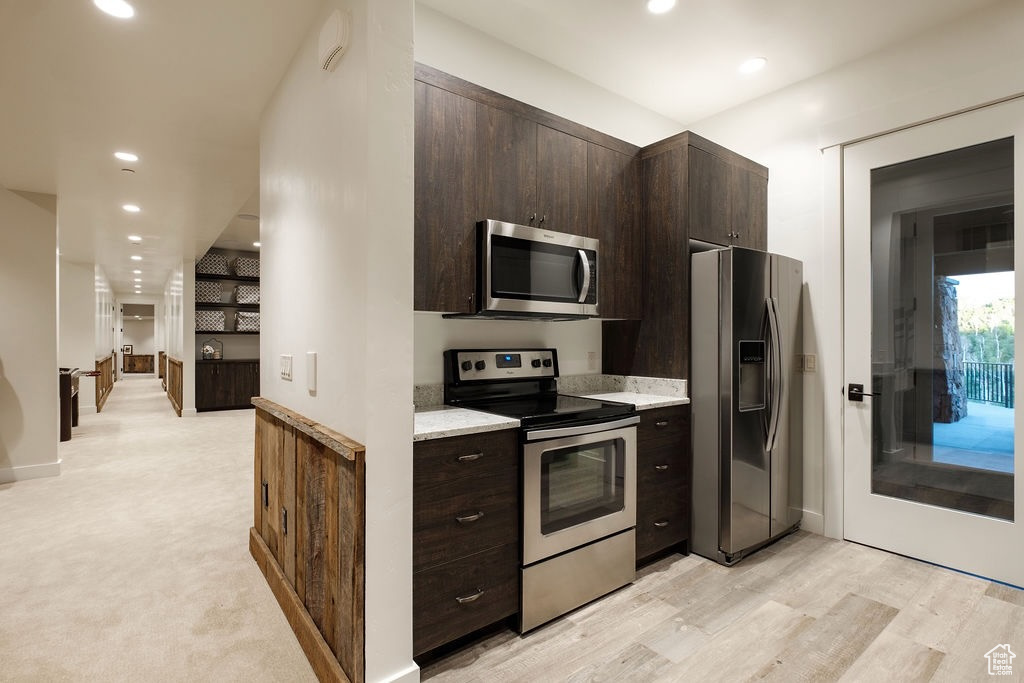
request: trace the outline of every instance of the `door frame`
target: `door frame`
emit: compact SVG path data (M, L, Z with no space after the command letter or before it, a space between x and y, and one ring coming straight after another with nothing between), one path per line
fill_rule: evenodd
M847 351L844 341L847 323L845 295L846 234L845 227L844 175L848 148L854 145L895 133L900 133L935 124L943 125L944 120L990 110L997 110L1000 106L1023 98L1015 96L884 132L824 148L822 152L825 263L831 263L834 267L826 270L824 300L835 302L834 320L838 323L826 334L822 334L822 348L833 348L839 351L822 358L821 366L825 388L824 469L823 530L826 536L845 539L847 526L846 513L846 443L845 438L847 411L845 392ZM1019 140L1014 150L1015 167L1024 168L1024 136L1018 136ZM1015 501L1021 501L1024 489L1019 478L1014 481ZM1024 289L1024 282L1018 277L1016 288L1019 295ZM975 143L951 144L952 149ZM1021 199L1020 192L1015 192L1015 204ZM1024 523L1024 515L1018 515L1017 523ZM984 139L1001 137L997 134Z

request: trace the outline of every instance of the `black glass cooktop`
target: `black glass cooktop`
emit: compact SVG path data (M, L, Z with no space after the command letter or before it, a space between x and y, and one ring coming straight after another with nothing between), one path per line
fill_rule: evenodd
M540 394L489 400L484 399L463 403L464 407L519 419L523 428L548 427L575 424L590 424L629 416L635 413L635 406L631 404L600 400L557 394Z

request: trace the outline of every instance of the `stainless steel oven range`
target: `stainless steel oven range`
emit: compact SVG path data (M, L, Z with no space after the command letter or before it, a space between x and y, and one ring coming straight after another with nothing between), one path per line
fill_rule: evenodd
M557 394L558 365L556 349L476 349L445 351L445 403L516 418L520 421L521 460L521 512L522 530L520 631L526 632L577 607L631 582L635 576L636 468L636 425L640 420L633 405Z

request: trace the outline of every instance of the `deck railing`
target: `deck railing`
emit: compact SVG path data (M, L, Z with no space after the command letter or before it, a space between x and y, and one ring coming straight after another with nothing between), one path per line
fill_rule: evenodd
M1014 365L1010 363L994 363L964 362L965 386L968 400L972 400L990 403L1010 408L1014 408Z

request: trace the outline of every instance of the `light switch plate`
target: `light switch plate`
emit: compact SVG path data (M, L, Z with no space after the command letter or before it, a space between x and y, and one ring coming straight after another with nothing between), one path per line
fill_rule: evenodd
M280 375L283 380L291 381L293 376L292 370L293 366L293 356L289 354L282 354L280 357Z

